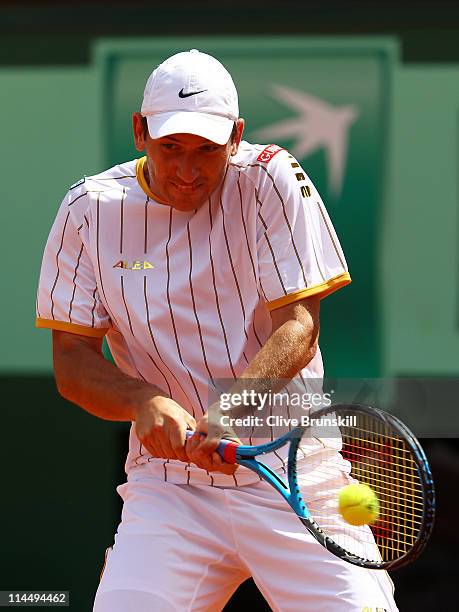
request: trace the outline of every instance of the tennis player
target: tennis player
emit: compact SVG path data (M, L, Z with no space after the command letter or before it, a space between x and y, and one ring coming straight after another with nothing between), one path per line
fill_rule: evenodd
M324 376L318 341L320 300L351 282L344 256L327 212L311 180L291 155L276 145L255 145L242 141L244 122L239 116L237 93L230 74L215 58L194 50L173 55L156 68L146 83L141 111L133 114L134 140L143 156L77 182L65 195L46 245L38 290L37 326L52 329L56 383L61 394L100 419L132 422L126 467L127 481L117 489L125 504L113 546L109 548L94 606L96 612L221 610L239 584L251 575L273 610L331 611L396 610L388 574L354 567L333 556L304 531L293 512L277 493L250 471L225 464L215 450L222 435L235 435L215 425L209 433L209 410L223 379L240 389L251 379L294 379L300 386ZM336 449L315 438L307 449L300 471L321 473L322 477L304 493L308 503L336 504L337 491L349 482L348 469ZM102 338L107 338L116 366L103 358ZM271 465L282 473L284 457L278 456ZM210 435L196 434L185 444L186 429ZM336 528L343 524L336 514Z

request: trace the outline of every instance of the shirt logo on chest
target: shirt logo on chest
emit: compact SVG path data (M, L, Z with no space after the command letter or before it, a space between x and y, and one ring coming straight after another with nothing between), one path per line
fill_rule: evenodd
M119 268L129 270L139 270L152 269L156 266L147 261L135 260L131 262L120 260L113 265L113 268Z

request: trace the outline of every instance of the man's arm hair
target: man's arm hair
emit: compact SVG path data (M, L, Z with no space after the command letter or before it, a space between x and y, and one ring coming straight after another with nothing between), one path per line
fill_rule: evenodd
M136 408L146 401L157 395L165 396L164 392L153 385L131 377L120 371L115 365L104 358L102 351L102 339L83 336L61 331L53 330L53 352L54 370L57 388L59 392L63 397L80 406L88 412L100 418L115 421L135 421Z
M263 394L280 391L285 385L290 380L314 358L318 348L320 300L320 296L313 296L282 307L271 312L272 324L272 331L270 336L229 391L228 394L234 393L239 394L245 390ZM231 415L235 417L244 416L252 412L255 406L250 407L244 406L239 407L233 406L230 410Z
M318 344L319 328L320 297L313 297L289 304L271 312L272 324L272 331L270 336L243 374L242 378L258 378L291 379L312 360L316 353Z

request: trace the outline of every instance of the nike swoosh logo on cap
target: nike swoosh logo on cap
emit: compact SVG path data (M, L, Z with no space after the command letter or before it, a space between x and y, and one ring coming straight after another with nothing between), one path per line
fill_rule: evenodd
M184 93L183 88L182 88L178 95L179 95L180 98L185 98L207 91L207 89L193 92L190 92Z

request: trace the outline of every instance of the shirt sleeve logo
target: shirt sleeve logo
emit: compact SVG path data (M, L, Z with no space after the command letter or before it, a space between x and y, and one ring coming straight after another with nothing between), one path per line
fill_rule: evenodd
M260 161L265 163L269 163L274 156L280 151L284 149L283 148L279 146L274 144L270 144L261 152L256 161Z

